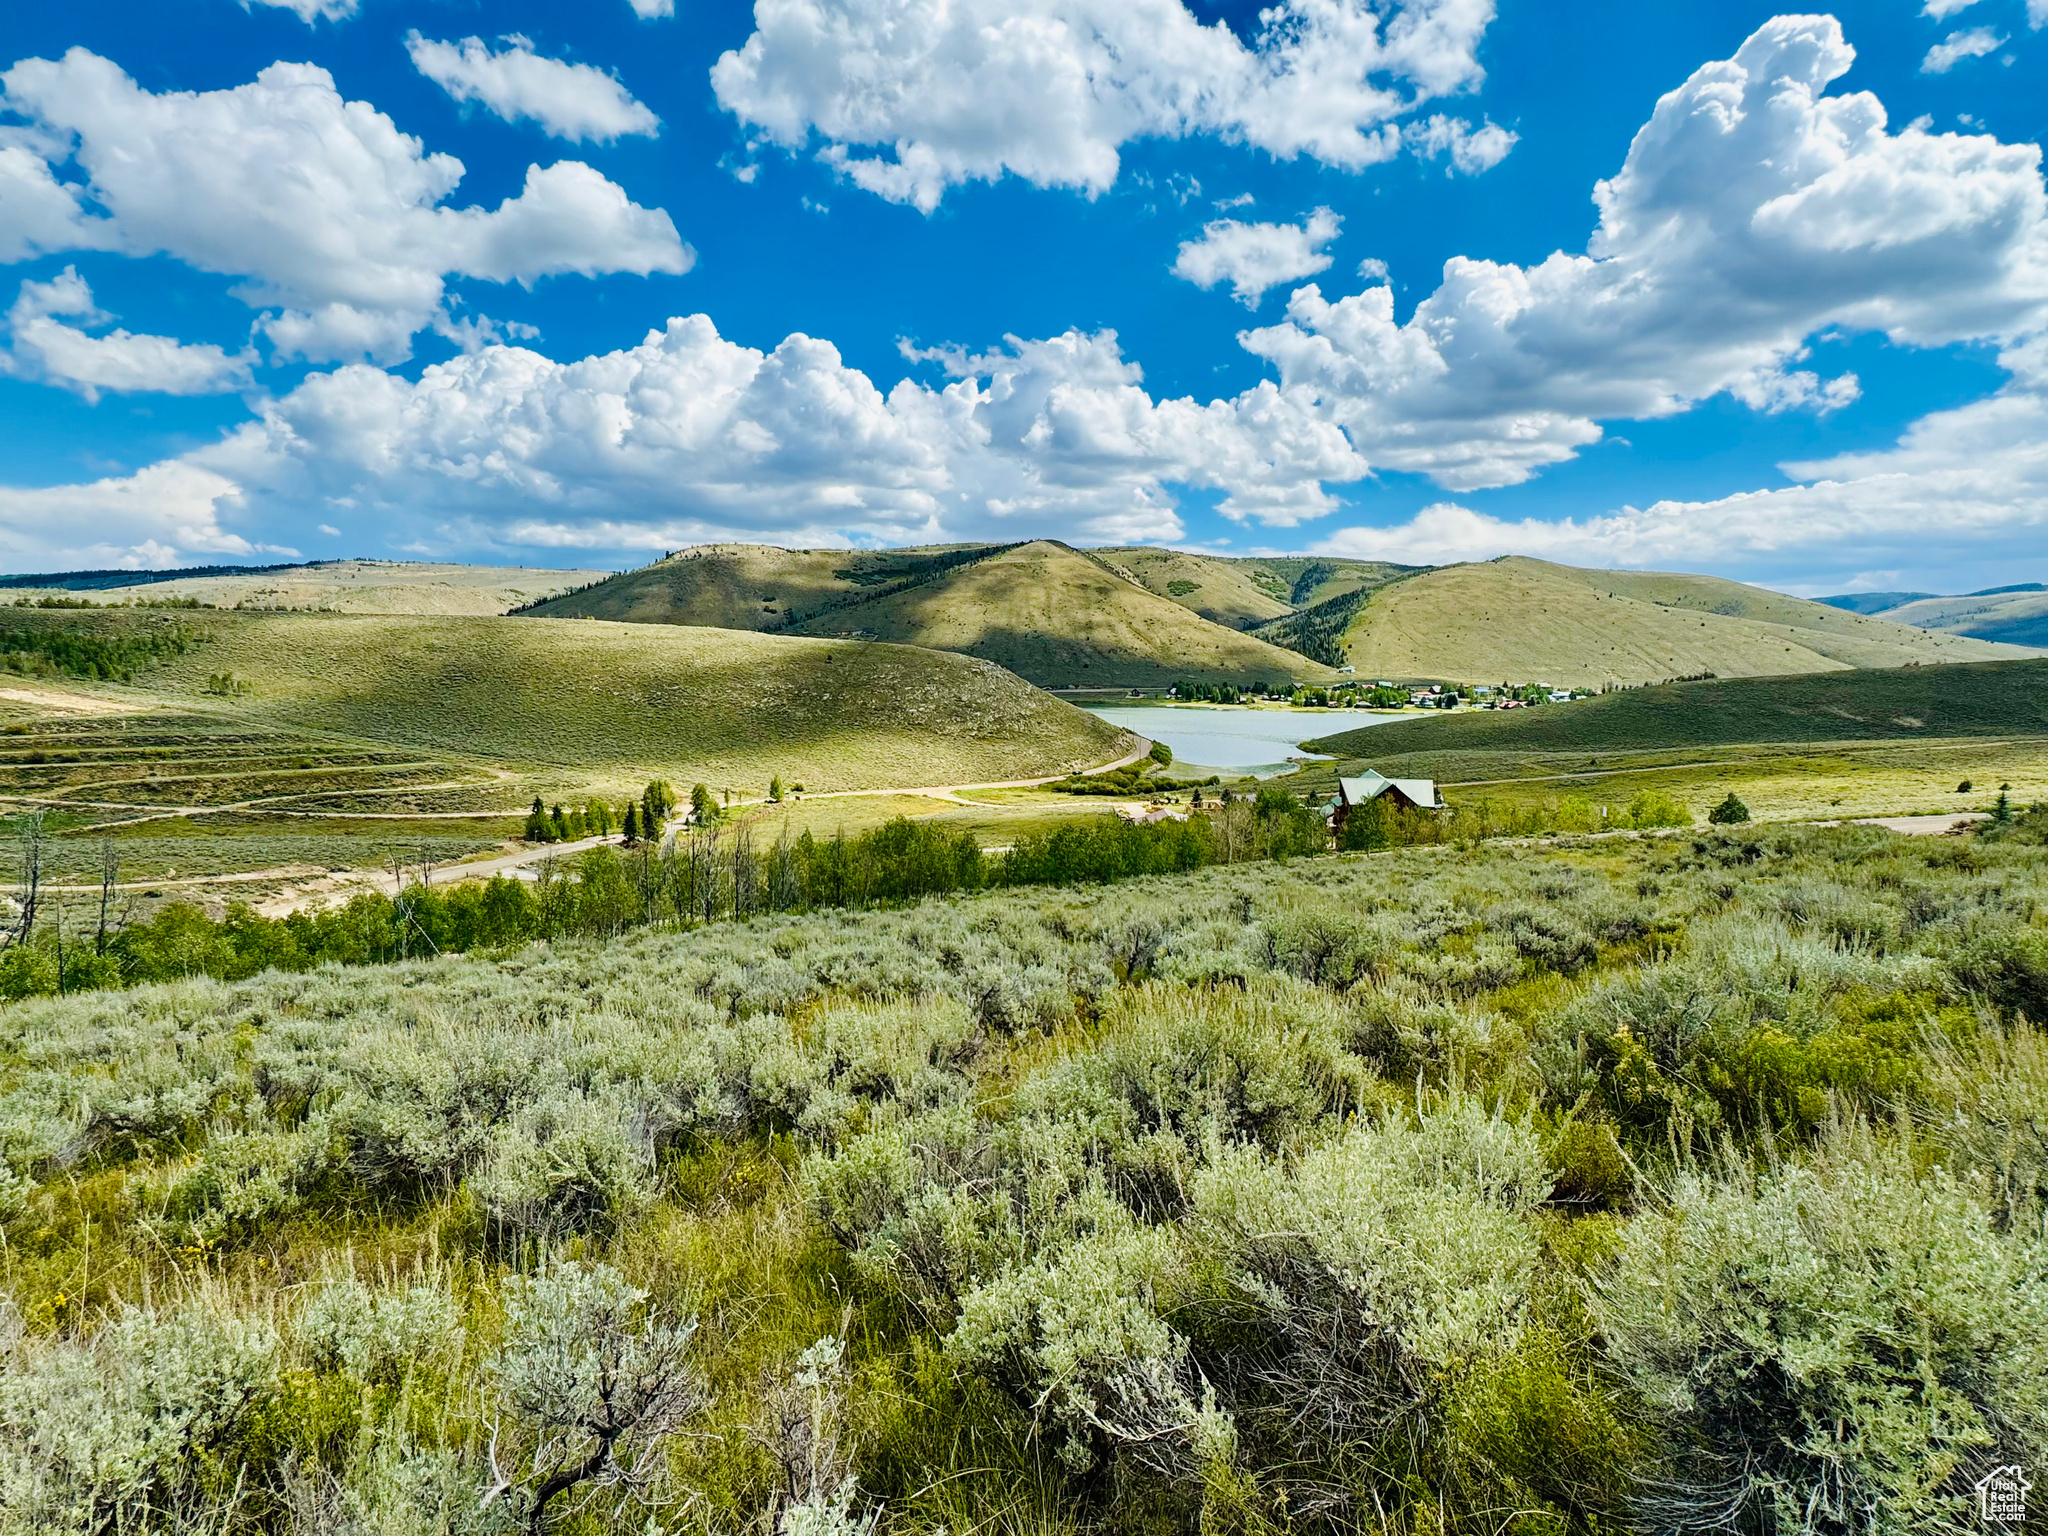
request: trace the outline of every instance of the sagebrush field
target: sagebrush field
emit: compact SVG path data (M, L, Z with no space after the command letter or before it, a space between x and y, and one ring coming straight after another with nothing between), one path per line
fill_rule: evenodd
M0 1375L0 1527L12 1531L1673 1531L1949 1532L1975 1529L1975 1480L2048 1451L2048 973L2048 830L2037 812L1975 838L1905 839L1870 829L1693 833L1239 866L1080 891L1023 891L888 910L818 912L400 965L25 1002L0 1013L6 1368Z

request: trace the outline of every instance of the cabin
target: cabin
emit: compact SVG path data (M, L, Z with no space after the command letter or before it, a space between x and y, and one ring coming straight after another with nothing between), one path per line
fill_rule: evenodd
M1443 808L1432 779L1390 779L1370 769L1362 776L1338 778L1338 795L1325 806L1325 816L1333 832L1341 834L1345 820L1352 811L1381 797L1397 808L1434 811Z

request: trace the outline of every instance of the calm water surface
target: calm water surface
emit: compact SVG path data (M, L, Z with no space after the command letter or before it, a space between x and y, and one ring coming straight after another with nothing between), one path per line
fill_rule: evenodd
M1132 705L1084 705L1107 722L1170 746L1177 761L1211 768L1279 772L1294 758L1319 759L1323 755L1307 752L1298 744L1304 740L1405 718L1401 715L1353 710L1318 710L1205 706Z

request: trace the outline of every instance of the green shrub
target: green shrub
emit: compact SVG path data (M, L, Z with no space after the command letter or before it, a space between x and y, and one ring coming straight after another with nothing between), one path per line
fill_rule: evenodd
M1692 826L1692 813L1674 797L1662 791L1644 790L1633 796L1619 817L1611 824L1634 829L1682 828Z
M1941 1170L1916 1175L1905 1151L1846 1134L1815 1165L1718 1183L1688 1173L1671 1185L1668 1209L1644 1213L1629 1229L1620 1263L1595 1296L1614 1367L1671 1432L1670 1464L1644 1497L1641 1519L1658 1528L1681 1528L1710 1518L1765 1529L1834 1533L1967 1529L1975 1522L1973 1482L1998 1464L2029 1461L2048 1436L2048 1284L2034 1239L1997 1233L1977 1192Z
M1745 823L1750 820L1750 810L1734 792L1730 791L1728 795L1708 813L1708 821L1715 825L1731 825Z
M2037 1022L2048 1022L2048 932L2031 928L1996 928L1972 940L1952 959L1951 968L1957 980L1968 989L1979 992L2000 1007L2023 1015Z
M1635 1170L1620 1147L1611 1125L1574 1119L1566 1121L1548 1138L1547 1155L1554 1174L1553 1199L1560 1203L1588 1210L1615 1211L1626 1208L1634 1194Z
M1379 1462L1390 1442L1418 1444L1442 1432L1445 1397L1454 1382L1518 1346L1527 1321L1538 1242L1526 1215L1551 1192L1551 1177L1536 1137L1465 1100L1454 1100L1418 1120L1351 1121L1340 1134L1288 1164L1243 1150L1225 1151L1195 1182L1198 1229L1221 1293L1208 1309L1190 1309L1190 1318L1215 1317L1215 1328L1193 1333L1194 1359L1235 1420L1242 1447L1290 1491L1288 1506L1359 1516L1378 1498L1401 1499L1405 1478Z
M252 1412L275 1387L279 1340L266 1321L229 1315L212 1306L190 1306L167 1312L127 1310L85 1338L14 1339L0 1382L0 1518L10 1532L87 1536L200 1520L235 1503L238 1479L230 1468L236 1440Z

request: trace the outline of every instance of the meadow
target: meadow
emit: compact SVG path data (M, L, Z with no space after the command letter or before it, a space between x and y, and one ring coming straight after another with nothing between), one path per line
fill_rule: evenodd
M1989 810L2003 784L2021 804L2048 797L2048 660L1680 683L1624 690L1574 702L1513 711L1473 711L1355 730L1308 743L1338 757L1345 772L1365 763L1390 775L1434 777L1456 803L1528 807L1573 796L1612 805L1646 791L1676 796L1700 813L1733 791L1763 820L1806 820Z
M1116 884L770 915L376 966L35 1000L0 1009L0 1531L13 1532L1231 1532L1957 1532L1976 1529L1975 1480L2048 1453L2048 951L2048 811L1966 838L1906 839L1872 829L1741 829L1231 865Z

